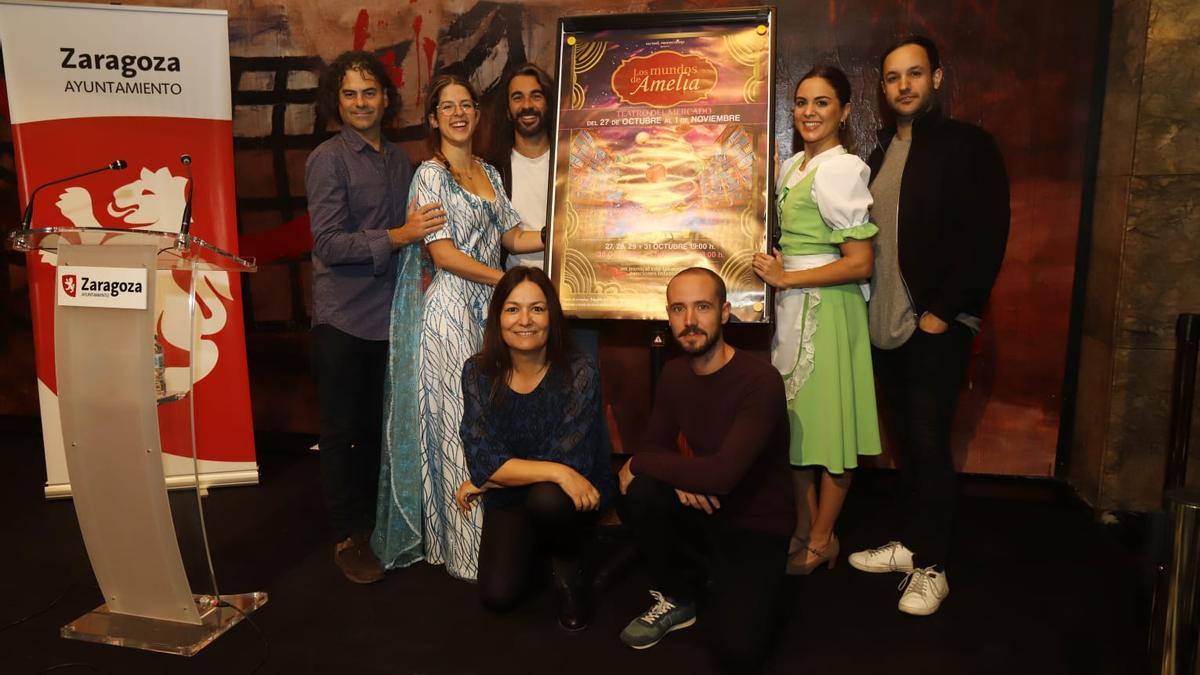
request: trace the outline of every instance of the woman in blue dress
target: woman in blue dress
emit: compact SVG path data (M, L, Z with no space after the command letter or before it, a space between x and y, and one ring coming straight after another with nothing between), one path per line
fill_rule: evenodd
M413 440L419 448L423 531L423 558L431 564L444 564L452 576L470 581L476 578L481 518L478 512L464 514L455 507L455 491L468 476L459 431L463 410L461 375L463 363L480 349L488 301L493 287L503 274L500 268L501 246L516 253L542 251L542 233L519 229L520 218L505 194L498 171L472 154L472 137L479 120L478 97L466 79L445 74L431 82L426 109L433 157L416 168L409 194L410 208L433 202L442 203L447 215L446 227L424 239L436 270L423 298L419 334L416 338L411 315L398 311L400 294L419 294L418 265L402 266L397 302L393 305L392 378L386 430L389 448L385 454L376 534L372 543L385 567L407 564L418 558L413 547L416 493ZM405 420L418 422L418 434L403 428ZM410 402L415 393L415 416Z
M599 515L616 494L616 484L607 450L598 440L601 421L599 374L594 363L570 343L562 310L551 282L541 269L516 266L502 277L491 300L481 352L463 365L462 380L465 411L460 429L470 477L460 485L456 501L465 513L483 496L483 528L479 559L479 591L484 605L499 612L509 609L521 598L538 557L549 555L558 604L559 625L571 631L586 627L590 606L581 558Z

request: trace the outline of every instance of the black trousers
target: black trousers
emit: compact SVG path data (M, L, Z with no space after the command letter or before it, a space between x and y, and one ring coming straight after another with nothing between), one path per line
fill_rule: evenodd
M970 357L973 335L968 327L954 320L945 333L934 335L917 330L909 340L894 350L873 350L875 372L882 394L880 401L898 445L905 522L899 539L916 555L920 566L947 565L957 496L957 478L952 459L951 438L959 391Z
M788 543L787 537L749 530L733 525L719 510L711 516L680 503L671 485L640 475L631 482L622 504L622 519L632 526L638 546L649 565L656 589L679 605L702 600L698 618L718 664L727 672L751 672L762 665L781 624L783 591ZM707 585L706 599L700 596Z
M513 492L502 496L506 499L484 505L478 569L478 586L482 603L491 610L506 611L518 603L528 586L539 559L548 554L558 573L568 572L577 574L586 543L593 533L598 517L597 512L578 512L569 497L554 483L538 483L520 488L504 488Z
M323 324L313 327L310 334L312 364L318 397L320 434L319 438L322 486L330 524L336 542L354 534L369 532L373 527L378 485L383 424L383 392L388 350L388 341L374 341L357 338L329 325Z

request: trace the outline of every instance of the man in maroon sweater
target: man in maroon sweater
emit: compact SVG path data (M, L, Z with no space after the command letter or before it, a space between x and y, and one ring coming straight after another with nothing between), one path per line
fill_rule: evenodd
M668 362L660 378L648 430L638 453L619 471L625 518L632 527L639 547L650 564L657 590L650 591L655 603L625 628L620 639L635 650L651 647L668 633L695 624L697 590L710 582L702 614L714 655L724 668L742 672L762 663L776 626L789 538L795 519L788 455L789 432L782 378L769 363L734 349L723 340L722 327L731 314L722 278L705 268L689 268L676 275L667 287L667 309L672 333L688 357ZM680 454L677 441L681 432L693 456Z

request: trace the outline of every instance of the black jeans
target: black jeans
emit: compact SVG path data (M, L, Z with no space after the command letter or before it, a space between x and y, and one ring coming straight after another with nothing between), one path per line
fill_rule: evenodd
M502 489L514 491L515 498L484 505L478 569L478 585L482 604L495 611L506 611L516 604L527 587L535 562L540 555L549 554L558 574L568 567L576 575L587 542L594 531L598 516L597 512L581 512L576 510L572 500L554 483L537 483L526 487Z
M702 589L707 585L707 600L701 608L699 618L714 656L723 669L732 672L749 672L761 666L780 627L788 541L786 536L758 532L735 526L719 511L709 515L680 503L672 487L653 478L638 476L630 484L622 504L622 519L631 525L640 550L649 564L655 588L678 605L696 602Z
M951 453L951 437L960 387L970 358L973 335L969 328L954 320L946 332L934 335L918 330L901 346L893 350L873 350L875 372L882 394L880 401L898 445L905 523L899 540L916 554L920 566L947 565L957 494L957 481Z
M320 434L319 438L322 484L327 511L335 541L340 541L351 535L370 532L373 526L378 488L383 421L383 392L389 342L359 339L329 325L322 324L313 327L310 333L312 364L318 397Z

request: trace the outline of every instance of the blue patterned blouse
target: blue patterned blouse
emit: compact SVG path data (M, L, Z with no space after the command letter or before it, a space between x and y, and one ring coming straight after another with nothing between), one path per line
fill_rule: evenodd
M608 455L598 442L598 424L603 423L599 373L587 355L577 352L571 358L569 372L551 370L531 393L518 394L502 383L492 401L492 379L481 373L472 358L465 363L462 375L464 410L460 431L471 480L476 485L483 485L504 463L513 458L557 462L573 468L590 481L601 494L601 511L610 504L616 493L616 481ZM524 488L489 489L484 495L485 506L511 504L523 496Z

